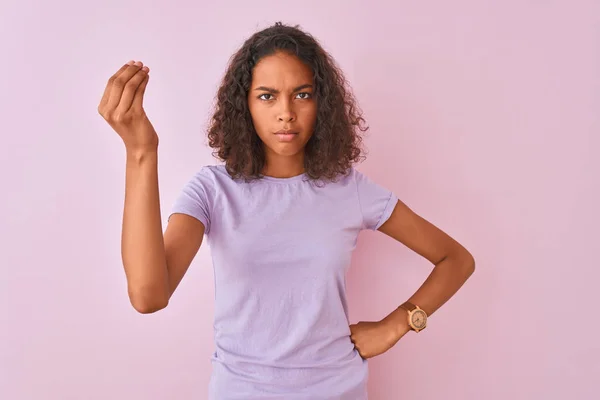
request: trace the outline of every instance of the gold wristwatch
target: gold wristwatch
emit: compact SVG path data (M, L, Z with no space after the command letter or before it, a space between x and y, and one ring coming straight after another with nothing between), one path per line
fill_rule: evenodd
M399 306L408 312L408 323L411 329L418 332L426 328L427 324L427 314L422 309L408 301Z

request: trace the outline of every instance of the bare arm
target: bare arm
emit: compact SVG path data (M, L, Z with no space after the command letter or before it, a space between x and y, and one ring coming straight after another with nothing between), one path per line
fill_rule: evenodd
M122 225L121 254L127 280L129 297L134 308L140 312L152 312L165 307L168 303L169 298L168 273L162 229L157 172L157 156L156 152L127 154L125 199Z
M414 212L402 202L398 201L391 216L378 230L395 239L426 259L434 265L433 270L424 282L408 300L422 308L429 315L433 314L453 296L463 285L475 270L475 262L473 256L459 243L447 234ZM406 312L402 309L397 309L389 315L390 319L402 322L398 325L403 325L406 320Z
M188 215L182 214L173 214L171 217L164 235L165 251L169 281L169 293L172 295L184 276L188 268L201 246L205 230L204 225L198 220Z
M126 190L122 234L122 257L128 284L129 297L134 308L141 313L155 312L167 306L169 300L185 274L201 245L205 228L203 224L195 218L182 214L174 214L171 218L163 238L160 208L157 172L157 153L128 156L126 178Z
M173 216L163 236L160 208L158 177L158 137L146 115L143 108L143 97L149 78L148 70L140 65L126 64L114 75L110 78L98 109L100 113L123 140L126 148L126 182L121 244L122 259L127 281L129 299L134 308L141 313L151 313L166 307L172 294L183 277L202 242L204 227L201 222L191 217L177 214Z
M453 296L473 273L475 268L475 262L473 256L460 244L446 233L415 213L401 201L398 201L389 219L378 230L403 244L435 265L433 270L425 281L410 298L410 302L419 306L429 315L433 314ZM364 358L374 357L386 351L395 345L410 329L407 317L407 312L402 308L397 308L381 320L376 322L364 321L351 325L351 339L359 353Z

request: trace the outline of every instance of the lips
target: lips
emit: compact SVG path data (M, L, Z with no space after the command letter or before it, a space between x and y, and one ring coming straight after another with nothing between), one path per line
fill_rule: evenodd
M298 131L286 130L281 130L275 133L275 134L280 142L290 142L295 139L298 135Z
M298 132L297 131L289 130L280 130L274 133L280 135L285 135L298 134Z

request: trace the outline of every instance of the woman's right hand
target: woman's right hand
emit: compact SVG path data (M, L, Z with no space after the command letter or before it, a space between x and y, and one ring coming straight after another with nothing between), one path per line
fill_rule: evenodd
M128 152L151 151L156 151L158 144L158 137L143 108L143 98L149 79L149 68L142 65L144 63L131 61L122 67L109 79L102 98L98 108L100 114L119 135L122 139Z

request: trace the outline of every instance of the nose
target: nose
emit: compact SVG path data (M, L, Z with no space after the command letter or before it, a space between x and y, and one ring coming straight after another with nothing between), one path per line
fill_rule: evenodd
M295 121L296 117L296 116L291 106L290 102L286 102L284 101L279 112L277 116L279 122L291 122Z

